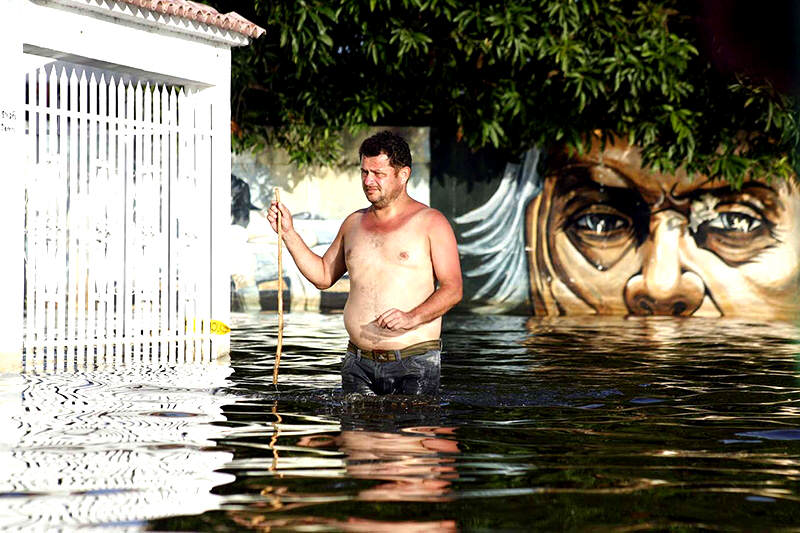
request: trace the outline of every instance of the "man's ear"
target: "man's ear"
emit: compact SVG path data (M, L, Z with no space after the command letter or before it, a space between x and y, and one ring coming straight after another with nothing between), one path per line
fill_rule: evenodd
M405 185L410 177L411 170L410 167L404 167L399 170L399 176L403 185Z

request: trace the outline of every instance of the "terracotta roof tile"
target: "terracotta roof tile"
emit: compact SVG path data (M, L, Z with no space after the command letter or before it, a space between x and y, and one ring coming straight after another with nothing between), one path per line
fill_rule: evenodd
M252 38L257 38L264 34L265 30L234 12L222 14L210 6L188 0L119 0L125 3L144 9L159 13L188 19L245 35Z

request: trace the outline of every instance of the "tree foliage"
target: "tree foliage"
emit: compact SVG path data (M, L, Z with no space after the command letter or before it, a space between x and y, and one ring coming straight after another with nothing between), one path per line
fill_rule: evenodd
M472 148L495 147L514 156L532 145L549 146L558 142L583 151L589 131L621 135L642 146L645 160L657 169L672 170L680 165L739 184L746 175L788 176L797 168L800 137L794 96L777 91L769 80L743 72L721 72L700 49L703 26L696 2L600 0L531 0L527 2L442 0L256 0L252 3L215 3L221 11L233 9L268 30L266 36L233 53L233 96L234 142L237 149L264 142L286 148L294 161L301 163L329 163L340 155L339 133L374 125L431 125L448 129Z

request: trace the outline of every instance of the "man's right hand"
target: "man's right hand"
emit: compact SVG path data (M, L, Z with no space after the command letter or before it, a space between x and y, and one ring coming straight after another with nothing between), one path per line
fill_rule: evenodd
M282 232L285 233L289 232L293 230L293 223L291 214L287 208L283 204L273 200L267 214L267 218L273 230L277 233L278 229L278 211L280 208Z

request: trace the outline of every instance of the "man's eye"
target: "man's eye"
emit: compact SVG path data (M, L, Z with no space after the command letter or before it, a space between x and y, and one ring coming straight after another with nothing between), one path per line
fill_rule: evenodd
M581 230L601 234L621 229L627 227L628 223L624 218L615 215L599 213L590 213L579 217L574 221L575 226Z
M709 227L729 231L736 231L744 233L752 232L762 226L762 221L749 215L737 212L724 212L719 214L716 218L708 222Z

